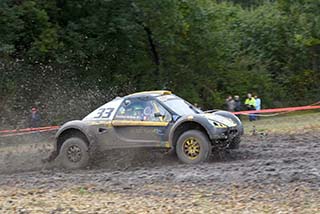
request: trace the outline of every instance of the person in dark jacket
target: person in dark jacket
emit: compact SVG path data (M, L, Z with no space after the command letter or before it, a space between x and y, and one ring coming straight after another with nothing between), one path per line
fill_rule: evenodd
M237 111L241 111L241 103L240 99L238 95L236 95L234 97L235 105L235 109L236 113Z
M228 96L226 100L226 102L227 110L231 112L234 112L235 108L235 102L232 97L233 96Z
M31 128L35 128L40 126L40 121L41 119L40 114L37 108L35 107L34 106L31 110Z

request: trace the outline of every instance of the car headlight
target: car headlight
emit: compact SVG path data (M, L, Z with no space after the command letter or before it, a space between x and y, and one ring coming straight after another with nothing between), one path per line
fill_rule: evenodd
M224 124L216 121L211 121L216 128L226 128L228 127Z

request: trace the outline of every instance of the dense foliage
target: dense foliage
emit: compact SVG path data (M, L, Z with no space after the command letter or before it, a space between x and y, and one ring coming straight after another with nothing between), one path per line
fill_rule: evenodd
M306 104L320 100L320 12L320 0L280 0L276 1L258 0L163 0L159 1L133 0L1 0L0 8L0 117L5 118L1 123L14 124L17 118L27 114L31 106L38 105L44 111L51 112L49 123L57 123L75 117L79 117L112 97L136 91L169 88L179 95L206 108L222 107L225 97L230 94L244 97L247 92L258 93L262 98L265 106L277 106Z

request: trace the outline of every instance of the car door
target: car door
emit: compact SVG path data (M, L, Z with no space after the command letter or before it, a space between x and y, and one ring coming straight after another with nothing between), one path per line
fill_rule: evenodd
M112 119L116 113L123 100L124 99L118 98L117 98L110 102L109 102L102 106L98 108L83 119L84 122L88 124L88 128L87 132L92 134L97 142L97 146L99 147L99 150L104 150L112 148L117 146L118 145L117 141L117 137L116 137L111 124L112 123Z
M122 104L119 108L112 122L113 130L117 138L117 142L121 145L125 147L148 146L154 147L161 146L166 146L168 138L167 131L171 121L171 117L170 113L163 108L157 101L149 97L143 97L141 98L129 98L124 100Z

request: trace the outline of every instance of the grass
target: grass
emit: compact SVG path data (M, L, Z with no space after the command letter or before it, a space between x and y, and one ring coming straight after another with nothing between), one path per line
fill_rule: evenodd
M269 133L275 133L279 134L286 133L291 133L302 132L320 129L320 112L312 112L310 113L292 113L269 117L260 117L260 119L256 121L251 122L247 120L247 117L242 116L245 132L247 134L252 133L254 129L258 132Z

